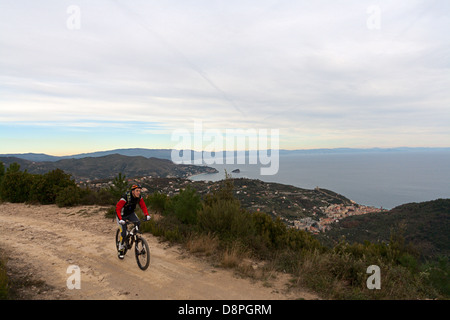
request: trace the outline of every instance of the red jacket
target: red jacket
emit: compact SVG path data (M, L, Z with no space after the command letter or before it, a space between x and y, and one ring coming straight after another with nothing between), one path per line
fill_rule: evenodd
M130 191L129 191L125 194L124 194L117 204L116 207L116 213L119 220L122 220L122 215L127 215L132 213L133 214L138 203L140 207L145 215L148 216L149 214L146 206L144 201L142 197L136 198L134 197Z

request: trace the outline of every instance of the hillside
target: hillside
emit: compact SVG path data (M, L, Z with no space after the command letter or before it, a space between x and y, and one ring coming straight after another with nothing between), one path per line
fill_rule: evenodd
M292 273L294 287L301 290L306 287L330 298L342 299L351 298L432 298L439 297L439 291L448 292L445 277L447 271L427 266L418 269L414 259L395 241L388 244L338 245L332 251L326 248L310 234L287 227L281 222L254 211L266 211L289 222L284 216L286 208L302 216L312 214L317 224L322 218L335 213L341 216L336 229L346 225L360 206L342 196L331 191L318 188L311 190L247 179L230 179L220 186L221 182L194 182L179 178L138 178L149 192L157 191L169 196L179 194L179 197L171 197L165 209L142 230L176 243L186 241L186 247L193 252L217 252L218 247L227 250L214 257L228 268L234 266L240 270L247 270L249 277L259 272L258 264L247 265L249 259L271 259L263 265L270 265L273 271ZM431 203L410 204L398 207L395 215L406 215L407 222L416 216L437 214L430 224L431 228L426 230L427 235L435 231L440 241L431 238L428 248L420 248L432 252L431 245L441 251L448 249L448 220L449 206L448 199ZM57 209L56 213L48 217L50 206L31 206L24 205L37 216L36 220L43 229L42 220L51 221L50 228L54 228L57 219L62 219L67 227L69 217L79 214L73 221L79 221L84 216L97 234L103 233L98 227L102 222L94 223L91 215L86 214L87 206L80 206ZM5 218L12 219L10 212L21 212L14 215L18 224L9 228L18 231L17 237L7 237L8 242L16 244L21 239L29 246L35 242L41 243L39 233L23 226L23 216L32 216L22 207L19 211L16 204L2 203ZM384 291L372 293L364 289L366 278L361 275L373 261L381 265L385 278L391 280L383 282ZM109 269L96 269L91 288L105 298L123 296L111 287L105 274L110 273ZM200 220L181 220L187 212L178 208L187 208L199 195L180 191L188 186L195 188L205 201L201 202L202 213L196 212ZM62 241L60 237L53 239L50 230L46 235L46 242L54 240L45 247L48 252L55 245L63 252L71 252L70 262L65 258L63 262L73 263L74 248L61 248L61 243L78 242L73 238ZM374 219L381 218L380 233L387 230L384 212L377 212ZM77 256L76 261L83 264L85 275L90 275L91 264ZM145 293L140 287L133 295L148 299L154 290ZM72 235L85 238L94 236L80 233L88 230L75 228ZM227 248L230 240L237 241L239 250ZM97 248L83 248L83 257L92 250L99 254ZM418 234L412 229L408 229L409 240ZM112 229L103 231L109 234L114 231L115 223L110 219ZM420 275L432 272L433 276L425 279ZM93 243L102 248L106 247L97 239ZM227 219L216 219L224 214L225 207ZM36 247L32 246L29 253L36 253ZM241 199L238 207L234 197ZM146 202L149 206L152 198L146 198ZM105 214L109 206L100 209ZM69 230L64 230L63 235L69 235ZM57 265L57 260L51 260L52 265ZM99 206L92 208L99 213ZM22 239L24 230L28 236ZM242 210L241 206L254 212ZM219 187L220 192L211 192ZM188 280L192 285L193 280L190 276ZM197 288L202 284L197 283L193 286ZM369 223L361 227L371 227ZM196 237L191 237L196 229ZM38 209L44 210L36 215ZM32 224L29 217L27 225ZM294 223L293 227L298 228L298 224ZM320 283L326 283L326 289ZM88 295L94 295L92 290ZM245 244L244 249L239 248Z
M399 206L389 211L382 211L376 208L362 206L332 191L318 188L311 190L275 183L267 183L259 180L247 179L232 179L235 186L234 196L241 202L243 207L251 211L259 211L268 213L273 217L279 217L290 226L315 233L326 243L333 245L344 235L349 242L378 241L389 241L391 230L397 230L402 226L404 230L405 240L414 244L422 252L431 257L450 254L450 199L443 199L421 203L412 203ZM141 182L151 194L156 191L170 195L175 194L190 184L201 194L206 194L212 189L216 188L218 183L186 180L191 175L208 172L217 172L216 169L192 165L177 165L166 159L150 158L139 156L132 157L116 154L103 156L37 162L11 157L0 158L7 168L13 161L21 164L21 169L36 174L42 174L58 168L72 175L77 181L98 180L110 181L120 173Z
M250 211L259 211L267 213L273 217L279 217L289 226L313 232L323 243L332 246L344 236L350 243L367 241L374 242L380 241L389 242L392 230L404 229L404 235L406 242L412 242L416 248L426 256L432 258L439 255L450 255L450 199L442 199L428 202L405 204L388 211L372 207L368 207L357 204L341 195L325 189L304 189L276 183L269 183L258 180L241 178L232 180L234 185L234 197L240 201L242 207ZM171 196L177 194L189 185L195 189L200 195L204 196L219 186L221 182L194 181L178 179L157 179L143 180L143 184L148 189L148 193L158 192Z
M242 207L252 212L257 211L266 213L273 217L278 217L290 226L315 233L326 230L333 221L335 216L341 218L355 214L365 214L369 212L377 211L381 209L360 205L335 192L321 188L305 189L283 184L262 181L256 179L237 178L231 179L234 185L234 197L241 202ZM167 179L151 178L153 179L138 179L147 190L149 194L156 192L162 193L170 196L175 195L188 186L190 186L203 196L220 187L223 181L193 181L179 178ZM106 181L104 187L108 186Z
M37 174L43 174L55 169L60 169L67 173L71 174L77 181L86 180L106 179L116 177L120 172L128 177L154 176L152 177L187 177L196 174L217 172L216 169L202 166L188 165L178 165L167 159L151 158L146 158L142 156L127 156L116 154L98 157L87 157L79 159L66 159L55 161L46 161L38 162L12 157L2 157L0 160L7 167L12 163L16 162L21 165L21 170L26 170L30 173Z
M406 242L411 242L426 257L433 257L441 255L450 255L450 199L439 199L437 200L419 203L412 203L401 205L386 212L374 213L361 216L357 216L349 217L337 224L334 224L331 230L322 237L330 243L336 243L343 235L350 242L362 242L366 240L372 242L382 241L386 242L389 241L391 230L398 231L402 231Z
M304 189L293 186L276 183L265 182L260 180L243 178L236 178L231 180L234 186L234 197L240 201L242 206L250 211L260 211L265 212L273 216L279 216L287 221L310 216L314 213L321 216L323 208L337 204L344 205L353 205L352 201L343 196L326 189ZM147 189L149 194L156 192L162 193L171 196L177 194L181 190L189 186L193 188L201 195L205 195L218 188L222 185L223 181L193 181L181 178L153 178L151 179L138 179L141 183Z

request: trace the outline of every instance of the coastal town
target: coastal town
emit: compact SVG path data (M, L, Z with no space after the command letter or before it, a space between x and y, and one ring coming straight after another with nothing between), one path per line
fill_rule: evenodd
M240 178L233 179L234 187L234 196L240 201L242 206L248 210L265 212L275 218L279 218L292 228L303 230L316 234L329 230L332 224L338 223L343 219L352 216L387 211L383 209L358 204L351 200L329 190L317 188L311 190L275 183L269 183L258 180ZM172 197L178 194L189 185L202 197L214 190L222 181L194 181L184 178L164 178L148 176L138 178L127 179L129 184L138 182L143 186L144 195L159 193ZM108 188L113 185L112 180L90 181L80 182L80 186L96 189Z
M315 218L316 214L314 212L312 217L308 217L301 219L292 221L296 229L305 230L310 232L316 234L320 232L324 232L330 229L333 223L337 223L341 220L351 216L364 215L369 213L382 212L387 210L370 206L359 205L355 204L347 206L343 205L333 204L327 207L323 207L319 208L325 215L325 217L320 217L317 219Z

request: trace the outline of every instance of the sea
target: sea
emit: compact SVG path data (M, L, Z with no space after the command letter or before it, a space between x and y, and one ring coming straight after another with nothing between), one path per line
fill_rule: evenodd
M373 206L378 208L391 209L402 204L416 202L421 202L444 198L450 198L450 149L424 150L388 151L352 152L342 151L327 152L279 153L279 159L278 172L273 175L261 175L261 167L269 167L269 165L255 164L250 164L247 157L244 164L238 164L236 159L223 160L225 164L208 164L208 166L218 169L218 173L197 175L189 178L194 181L216 181L225 179L225 171L234 178L258 179L266 182L274 182L306 189L322 188L334 191L362 205ZM232 173L235 169L239 169L240 173Z

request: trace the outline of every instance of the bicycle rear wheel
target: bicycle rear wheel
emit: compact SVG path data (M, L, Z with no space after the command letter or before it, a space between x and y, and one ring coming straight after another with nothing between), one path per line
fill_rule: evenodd
M135 252L136 260L138 265L141 270L145 270L148 268L150 261L150 252L148 244L146 240L140 236L138 236L135 243Z

